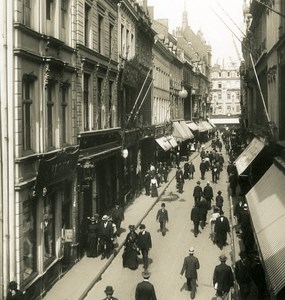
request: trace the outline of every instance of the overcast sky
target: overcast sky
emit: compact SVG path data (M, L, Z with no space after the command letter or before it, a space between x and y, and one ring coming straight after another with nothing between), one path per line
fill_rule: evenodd
M188 12L188 24L195 33L200 29L201 29L207 42L212 46L212 64L217 63L222 64L224 59L224 64L229 64L231 60L235 62L239 61L233 40L234 38L239 52L241 55L241 49L240 42L233 35L233 34L219 18L219 15L223 20L240 39L241 39L242 34L237 27L243 29L243 16L242 12L243 6L243 0L161 0L148 0L148 6L154 6L154 18L157 19L165 18L169 19L169 26L170 32L177 27L181 27L182 23L182 15L185 5Z

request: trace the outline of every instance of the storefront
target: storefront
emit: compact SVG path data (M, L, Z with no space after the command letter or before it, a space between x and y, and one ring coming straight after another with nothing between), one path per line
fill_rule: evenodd
M247 201L249 208L256 242L266 275L268 287L270 291L271 295L270 299L284 299L285 295L285 216L285 207L284 203L285 187L284 161L280 164L278 157L275 162L262 177L246 195Z
M30 185L25 188L20 190L23 201L22 223L23 225L21 235L22 244L20 248L22 251L21 274L23 283L26 287L26 294L28 299L33 299L37 296L44 294L61 275L66 270L78 259L77 228L76 211L77 195L77 165L79 149L72 152L62 151L49 158L44 158L39 160L38 172L34 186Z

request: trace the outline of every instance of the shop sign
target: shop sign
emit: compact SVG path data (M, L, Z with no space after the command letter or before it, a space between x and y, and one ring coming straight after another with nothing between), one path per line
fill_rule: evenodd
M47 186L54 184L63 180L69 177L73 174L77 167L79 152L78 148L75 152L71 153L64 152L60 152L54 157L48 160L42 159L39 161L39 165L37 177L35 187L35 193L37 194L41 191L45 190Z
M64 234L65 235L64 238L65 242L73 242L73 229L65 229Z

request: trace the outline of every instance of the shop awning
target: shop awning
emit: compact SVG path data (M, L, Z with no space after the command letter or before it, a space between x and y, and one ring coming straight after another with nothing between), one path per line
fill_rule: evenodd
M165 137L159 137L161 138L157 138L156 141L163 150L166 151L170 150L172 147L170 143L169 143L167 138Z
M199 128L196 123L192 122L187 123L186 124L190 129L190 130L194 131L198 131L199 129Z
M187 126L185 121L180 121L180 125L182 126L184 130L187 134L189 139L193 139L194 137L193 133L191 132L188 126Z
M212 119L207 119L210 125L214 128L216 127L215 124L210 120Z
M275 296L283 288L285 287L285 207L285 175L278 167L273 164L264 175L248 193L246 196L250 212L255 234L262 257L267 275L269 279L271 287Z
M254 138L251 142L246 148L235 161L236 167L237 167L238 175L241 175L248 167L265 146L263 142L262 142L256 138Z
M199 132L205 132L213 129L213 128L208 122L204 121L203 121L199 123L198 122Z
M167 138L169 142L173 148L177 147L178 145L176 141L172 135L168 136L167 137Z
M212 123L216 125L220 125L235 124L239 124L239 118L211 118L211 123Z
M176 140L177 141L183 141L189 139L188 135L183 128L179 122L173 122L173 136Z

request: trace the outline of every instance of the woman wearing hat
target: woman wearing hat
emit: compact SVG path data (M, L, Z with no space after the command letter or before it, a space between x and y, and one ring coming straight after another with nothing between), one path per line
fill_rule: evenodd
M107 286L104 291L106 295L106 297L102 300L118 300L117 298L113 297L113 295L114 291L112 286Z
M87 233L87 257L97 257L98 253L98 244L99 230L99 226L98 219L99 215L97 214L96 214L90 218L89 217L89 221Z
M138 236L136 232L135 231L135 226L133 225L129 225L129 233L127 234L126 241L123 254L123 267L126 267L132 270L134 270L138 268L138 249L137 242Z

